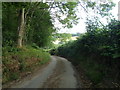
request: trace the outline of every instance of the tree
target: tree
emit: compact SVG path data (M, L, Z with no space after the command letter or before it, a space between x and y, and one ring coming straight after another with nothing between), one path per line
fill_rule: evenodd
M39 38L41 41L41 42L39 41L39 46L42 46L46 44L41 44L50 40L46 39L42 39L43 38L45 38L41 35L50 36L51 34L51 33L55 31L53 23L57 17L57 20L62 23L64 27L66 27L71 28L73 24L77 24L78 17L77 16L75 12L76 10L76 6L81 3L77 2L55 2L47 3L37 2L33 3L33 2L28 3L22 2L24 3L18 3L11 2L7 3L3 3L3 10L6 10L4 11L3 12L4 16L3 17L3 30L6 29L6 30L2 32L5 33L2 35L8 35L8 36L9 37L4 37L7 39L3 41L6 41L17 44L18 47L22 47L22 45L26 43L28 41L33 40L38 43L37 39L39 36ZM32 35L33 32L39 28L39 25L41 29L41 33L36 33L37 34ZM50 14L50 12L53 8L54 9L58 10L58 13L55 12L54 15ZM91 3L87 1L86 7L83 8L89 7L94 7L96 4L92 6L89 4ZM45 26L47 31L48 30L49 31L48 34L40 34L43 33L46 33L46 31L44 32ZM8 34L9 34L7 30L10 30L9 29L13 31L10 36ZM61 15L64 15L62 14L66 15L65 18L61 18ZM15 21L11 22L13 19L9 17L13 17ZM11 11L11 15L6 11ZM42 22L40 22L38 21L41 20L46 20ZM47 23L45 24L42 26L43 23ZM45 19L46 15L48 17ZM7 23L7 19L9 19L9 20ZM106 5L102 6L105 7L105 6ZM49 13L48 14L48 15L45 14ZM41 19L38 18L40 17ZM41 39L40 38L40 37L42 37ZM35 37L36 35L36 39ZM12 36L12 40L11 38ZM50 18L51 17L53 18ZM48 19L50 20L47 20ZM9 22L9 25L8 23ZM6 26L8 27L5 27ZM47 26L49 27L46 27Z
M22 43L24 35L25 20L24 21L25 17L24 19L25 14L24 16L25 10L25 8L22 8L20 15L21 21L20 19L21 23L20 21L19 31L18 29L19 32L18 37L18 47L22 47L23 44Z
M52 22L50 21L51 18L47 18L46 20L44 19L46 22L43 21L42 23L39 24L39 21L38 20L40 20L40 19L38 19L40 16L42 21L44 17L45 18L45 14L46 14L46 12L49 12L47 10L51 8L54 8L54 7L52 7L53 6L53 4L51 6L48 6L48 4L45 3L42 3L42 2L36 2L36 3L24 3L24 2L23 3L14 3L15 2L3 3L3 8L8 9L9 11L8 6L10 6L11 9L13 9L13 11L15 11L15 13L12 14L12 15L9 15L9 16L12 16L13 15L14 16L17 18L15 19L17 23L16 24L14 22L11 22L14 23L18 27L18 35L17 35L17 32L15 36L19 39L17 40L17 45L18 47L22 47L23 43L25 40L26 37L25 37L25 34L26 36L29 36L29 35L26 35L26 34L29 34L27 33L27 30L30 30L30 28L34 27L34 30L35 30L35 26L37 25L36 23L33 24L32 27L30 26L30 23L33 23L32 20L34 21L33 19L35 19L38 24L39 25L43 23L47 23L47 21L46 20L49 19L48 22L50 25L48 25L46 24L46 26L44 25L44 29L45 29L45 27L47 28L49 28L50 33L52 33L51 29L52 30L53 25L52 25ZM4 11L3 12L4 15L6 13L7 14L8 12L6 12L4 13ZM50 14L47 15L47 17L50 17ZM7 20L8 18L3 18L4 19L3 21L6 19ZM39 13L39 15L36 13L37 12ZM41 26L43 30L43 28L42 25ZM57 6L55 6L55 9ZM49 35L46 35L46 36L49 36ZM58 6L59 7L61 8L60 6ZM35 17L37 17L37 19ZM46 27L47 25L48 27ZM16 28L14 27L14 29ZM41 41L43 43L43 41ZM16 31L17 31L17 28ZM43 35L43 34L40 34ZM41 46L42 46L42 43ZM11 27L11 26L9 25ZM38 35L36 34L36 35ZM39 36L41 36L39 35ZM46 40L48 40L46 39ZM16 13L16 14L15 14ZM36 24L36 25L35 25ZM33 25L34 25L34 26ZM51 26L50 26L51 25ZM37 26L38 27L38 26ZM4 27L5 28L5 27ZM29 28L29 29L28 29ZM42 32L41 32L42 33ZM12 40L11 40L12 41ZM16 42L16 41L15 42Z
M41 4L43 3L38 2L34 3L18 3L11 2L7 3L3 3L3 16L4 14L3 19L3 25L4 23L3 28L3 30L6 29L6 31L3 31L4 34L3 34L5 36L4 33L5 34L9 34L9 30L8 32L7 29L7 27L11 27L9 28L8 29L12 30L13 27L15 31L16 32L11 32L13 36L17 36L15 38L8 41L8 42L10 41L14 42L12 41L15 41L15 44L16 42L18 47L22 47L23 43L25 39L26 29L29 27L27 27L32 19L32 17L34 13L36 10L40 10L46 8L47 10L48 6L49 5L44 4L44 5ZM14 21L12 22L11 22L13 18L10 17L15 17ZM15 12L10 14L9 13L9 12ZM40 8L43 6L44 8ZM18 27L18 31L17 33L17 29ZM7 23L10 22L9 24ZM15 25L13 26L10 25ZM6 38L7 40L7 37L5 37ZM6 24L6 28L5 26Z

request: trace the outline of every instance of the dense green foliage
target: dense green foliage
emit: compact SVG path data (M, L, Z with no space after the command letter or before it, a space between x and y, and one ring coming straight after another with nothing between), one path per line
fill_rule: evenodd
M29 46L25 47L20 49L21 48L14 48L14 47L12 48L8 46L9 47L4 47L3 50L3 60L2 62L3 66L2 64L3 76L3 84L10 81L16 80L23 76L24 75L28 72L30 72L34 71L35 68L39 66L39 67L43 64L48 63L46 62L50 61L50 55L43 50L44 49L37 48L37 50L34 46L34 48Z
M38 6L37 5L34 11L34 14L31 10L28 15L25 23L26 23L24 35L24 40L23 38L24 45L29 44L35 43L36 45L41 46L47 46L50 41L50 37L52 36L52 32L54 32L53 26L51 20L50 20L51 18L48 10L44 9L38 9L41 7L46 8L50 7L48 5L44 3L40 3L38 8ZM28 8L33 6L34 7L35 3L16 3L18 2L14 3L10 2L12 3L3 3L3 11L2 9L3 17L3 46L14 46L12 45L16 46L18 37L18 30L20 22L19 17L20 19L19 14L20 10L23 6L25 9L25 10L29 10L30 9ZM31 8L33 9L35 8L33 8Z
M21 3L15 2L10 2L8 3L4 2L2 8L2 15L3 23L2 21L3 27L3 46L17 46L18 42L18 38L21 36L23 40L22 39L22 44L24 45L31 44L35 44L40 47L47 47L51 46L52 37L52 33L56 31L56 30L53 24L54 20L54 19L58 19L62 24L62 21L67 19L68 20L64 23L65 25L63 26L68 26L72 25L72 20L76 21L78 20L76 16L74 8L76 7L77 3L68 2L64 3L60 2L61 3L55 2L57 3L48 3L36 2L32 3L28 2ZM23 34L19 35L21 26L20 26L22 22L21 13L23 8L25 9L24 14L24 19L23 24L24 22L24 27L22 27L23 30ZM53 6L58 9L58 13L53 13L54 15L55 16L51 17L52 16L52 12L50 15L50 11L53 7L54 8ZM61 13L63 14L66 13L66 15L67 15L65 19L61 19L61 16L57 15ZM74 20L75 18L77 20ZM68 24L65 24L66 23Z
M27 39L28 37L27 43L29 44L34 43L40 47L48 46L51 42L52 34L52 32L56 31L53 29L52 21L51 23L50 19L51 19L49 12L45 10L36 10L35 13L34 13L30 23L29 22L28 31ZM44 13L44 15L41 15L41 13Z
M67 58L76 66L80 64L85 70L86 71L86 75L95 83L100 83L98 82L102 81L103 77L107 75L114 75L110 78L116 80L116 77L119 82L120 78L120 60L119 62L120 56L120 21L112 20L109 24L102 28L98 28L100 27L94 24L97 24L93 22L89 22L88 26L87 24L88 32L81 36L80 37L77 41L71 42L68 43L59 47L54 53L56 52L56 56L57 55Z
M6 45L11 46L15 45L15 42L17 42L17 29L18 25L17 18L17 13L15 9L16 8L10 5L12 4L6 4L8 3L4 4L3 3L2 14L2 26L3 32L2 30L3 40L3 47L4 45L8 46Z

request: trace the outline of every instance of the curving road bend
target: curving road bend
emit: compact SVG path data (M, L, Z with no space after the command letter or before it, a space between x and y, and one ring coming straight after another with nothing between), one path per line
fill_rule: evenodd
M52 59L50 63L44 68L34 76L30 79L24 81L11 87L12 88L78 88L80 87L78 78L77 77L75 70L74 70L72 65L71 62L70 62L64 58L56 56L51 56L51 60Z

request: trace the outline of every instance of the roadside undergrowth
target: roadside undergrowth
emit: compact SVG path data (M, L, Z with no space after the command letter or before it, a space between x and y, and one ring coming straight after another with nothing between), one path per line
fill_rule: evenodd
M7 47L3 48L2 63L2 73L3 71L2 79L3 77L2 82L2 84L6 84L7 83L18 79L22 76L23 76L27 73L28 73L32 72L35 68L47 63L48 62L50 61L50 54L46 52L42 49L39 48L39 49L34 48L29 46L21 48L10 47Z

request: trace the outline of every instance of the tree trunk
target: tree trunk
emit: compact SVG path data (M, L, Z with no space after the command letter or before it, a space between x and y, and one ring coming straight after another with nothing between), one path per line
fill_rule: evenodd
M23 43L24 31L25 24L25 20L23 19L25 19L24 12L25 9L23 7L20 13L20 24L18 30L18 47L22 47Z

